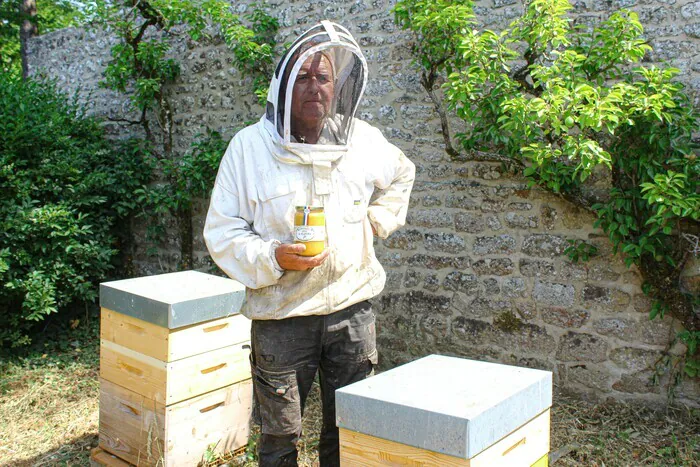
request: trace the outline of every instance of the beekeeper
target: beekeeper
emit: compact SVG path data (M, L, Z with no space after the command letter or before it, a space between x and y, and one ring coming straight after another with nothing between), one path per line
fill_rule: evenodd
M324 416L319 451L321 467L339 465L338 430L335 423L335 389L368 377L377 361L375 317L368 300L383 291L386 274L374 254L373 235L385 238L404 223L415 172L414 165L374 127L354 117L367 82L367 63L358 45L345 28L325 20L300 36L280 60L270 84L265 115L255 124L240 131L230 142L219 168L204 229L204 238L213 260L229 276L247 286L242 313L252 320L252 347L251 362L256 403L262 433L257 446L261 466L297 466L297 443L301 434L301 418L305 401L318 371ZM317 229L325 242L325 249L315 256L303 256L306 244L293 242L295 213L298 206L322 206L326 225Z

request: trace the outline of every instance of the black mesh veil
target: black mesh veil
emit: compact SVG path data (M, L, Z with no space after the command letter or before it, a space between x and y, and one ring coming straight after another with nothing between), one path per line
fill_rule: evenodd
M311 112L324 122L319 145L345 146L348 142L352 129L353 118L365 88L367 77L367 67L366 62L357 44L346 29L336 24L325 21L302 34L290 47L279 62L270 87L266 112L266 118L273 126L285 145L304 144L294 134L293 128Z

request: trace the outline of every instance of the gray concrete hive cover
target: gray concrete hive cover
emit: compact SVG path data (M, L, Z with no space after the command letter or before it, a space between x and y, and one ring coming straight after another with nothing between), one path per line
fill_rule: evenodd
M237 281L195 271L178 272L102 283L100 287L100 306L121 313L170 329L186 326L238 313L245 298L245 287Z
M339 427L388 440L465 459L470 459L502 438L549 408L552 402L552 373L546 371L437 355L431 355L337 390L336 395L336 422Z

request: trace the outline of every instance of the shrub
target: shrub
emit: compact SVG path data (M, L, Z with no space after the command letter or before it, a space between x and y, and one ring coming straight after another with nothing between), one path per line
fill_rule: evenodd
M135 205L135 189L147 180L151 169L143 163L139 147L125 143L110 142L105 139L99 122L86 116L77 102L58 92L54 84L31 81L23 82L0 73L0 180L0 344L16 347L30 342L28 332L34 324L72 302L94 300L97 294L96 283L106 277L115 265L118 234Z
M469 0L400 0L394 9L399 26L414 32L416 61L421 67L422 83L441 115L447 153L461 157L458 150L490 149L508 157L496 158L518 168L531 184L545 188L598 215L594 225L606 232L616 253L623 253L628 268L635 263L644 277L643 291L654 299L650 319L669 313L680 321L687 330L678 336L688 347L684 369L689 376L697 376L700 364L695 353L700 337L700 316L694 313L692 299L679 290L679 276L690 254L684 235L696 234L700 228L700 162L692 135L698 129L698 115L681 84L673 80L679 69L639 65L651 48L643 38L643 28L635 12L620 9L592 28L576 26L567 15L572 6L568 0L530 0L524 3L524 13L500 33L479 28L474 13L474 3ZM457 134L458 149L452 147L446 113L434 90L439 76L445 77L444 96L448 108L461 120L463 131ZM576 241L567 251L573 260L587 258L596 252L589 245ZM586 182L592 175L610 179L608 192L602 194L590 189Z

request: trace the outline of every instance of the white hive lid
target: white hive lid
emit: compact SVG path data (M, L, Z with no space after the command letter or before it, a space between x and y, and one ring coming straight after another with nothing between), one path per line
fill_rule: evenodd
M121 313L131 316L171 329L198 323L238 313L245 297L245 287L237 281L195 271L183 271L179 272L101 283L100 288L100 306Z
M552 402L552 373L546 371L437 355L431 355L337 390L336 395L336 420L339 427L412 446L465 459L470 459L502 438L549 408Z

